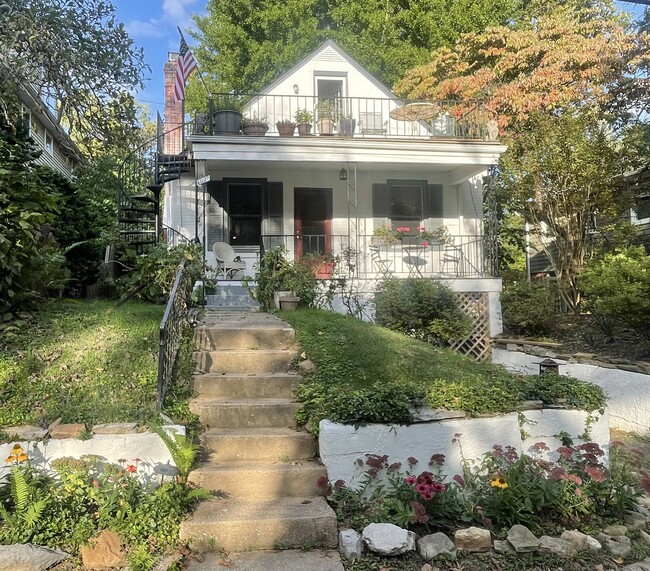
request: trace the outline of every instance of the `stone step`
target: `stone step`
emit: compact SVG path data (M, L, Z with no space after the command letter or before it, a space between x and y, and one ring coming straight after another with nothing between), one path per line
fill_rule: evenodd
M246 553L237 553L227 557L222 554L211 553L205 554L203 562L191 561L187 567L187 571L213 571L227 567L228 571L345 571L338 551L330 550L287 550L285 551L261 551Z
M249 428L221 429L213 429L206 432L202 435L202 443L204 448L216 462L236 461L265 460L276 461L282 459L296 460L312 458L316 452L316 440L307 432L294 430L290 428L267 428L257 429Z
M222 428L295 427L296 423L294 415L302 407L301 403L293 402L289 399L214 399L198 398L190 401L190 410L199 416L201 423L209 428Z
M289 349L293 347L295 336L294 330L290 327L266 326L262 324L255 326L238 328L228 327L222 327L215 325L197 327L195 334L196 349L209 351L218 350L282 349Z
M317 496L322 492L316 484L319 477L328 475L325 468L322 464L314 461L292 462L258 462L238 462L218 463L210 462L189 473L189 481L208 490L219 491L228 497L252 499L273 499L289 497L302 497Z
M242 295L233 294L228 296L206 295L205 298L206 305L208 308L219 309L227 309L231 310L235 309L250 310L258 310L261 306L261 304L246 294Z
M255 374L246 375L236 374L223 374L208 373L200 375L194 375L193 380L193 388L199 396L207 398L291 398L300 379L299 375L283 373Z
M275 349L271 350L259 349L261 350L234 350L202 351L195 353L195 361L197 370L208 373L286 373L296 354L296 351Z
M317 547L333 547L337 545L337 526L335 514L322 497L282 498L274 500L247 501L231 499L202 502L191 516L180 524L180 539L184 542L191 541L193 550L211 552L221 549L238 552L267 549Z

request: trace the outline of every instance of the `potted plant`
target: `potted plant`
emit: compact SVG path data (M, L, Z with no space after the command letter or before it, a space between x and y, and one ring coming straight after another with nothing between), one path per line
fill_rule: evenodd
M276 125L280 137L293 137L296 128L296 124L289 119L284 119L277 122Z
M232 134L239 135L242 127L242 120L241 105L237 96L233 94L229 94L216 97L215 103L215 109L212 118L212 131L214 135Z
M326 99L319 102L316 106L317 123L318 130L320 135L332 135L334 130L335 122L335 112L334 101Z
M298 109L295 114L295 120L297 124L298 132L300 136L307 136L311 134L312 125L313 119L313 113L305 109Z
M338 131L339 135L344 136L353 136L354 132L356 128L356 120L351 114L347 114L339 117L338 126Z
M268 130L269 126L266 117L258 117L256 113L252 112L249 117L244 117L242 120L242 130L244 135L255 136L264 136Z

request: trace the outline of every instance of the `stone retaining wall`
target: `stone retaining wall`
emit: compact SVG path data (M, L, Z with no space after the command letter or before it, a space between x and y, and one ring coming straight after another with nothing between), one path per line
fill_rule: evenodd
M520 453L528 452L533 444L543 441L553 450L562 445L557 435L561 432L566 432L578 443L585 441L578 436L584 434L587 415L584 411L560 409L541 409L515 413L477 418L457 418L463 413L444 411L435 412L440 420L415 423L407 426L372 424L357 428L324 420L320 424L319 448L321 460L325 464L330 481L342 480L353 487L363 473L356 462L360 458L365 461L365 454L389 455L389 462L402 462L403 470L408 467L408 457L414 457L420 462L414 469L420 472L429 469L428 462L433 454L444 454L446 458L444 473L450 477L461 473L461 460L478 460L496 444L513 447ZM597 442L607 452L609 443L609 420L607 413L591 426L589 441ZM461 433L459 440L463 450L451 440ZM553 452L550 458L555 459L558 453Z
M137 475L141 482L156 485L178 474L177 470L167 446L156 433L142 432L95 434L89 440L81 440L77 438L49 438L41 439L44 435L31 431L0 445L0 458L4 459L8 457L14 445L19 444L28 453L31 465L41 469L50 470L52 460L64 457L80 458L86 455L97 455L102 461L118 465L123 459L122 466L132 465L137 466ZM169 433L173 431L185 435L185 426L170 425L163 428ZM5 478L12 467L3 461L0 466L0 480ZM10 436L14 433L10 428L5 430Z
M619 359L602 360L591 354L581 353L569 355L560 352L550 344L544 345L519 344L512 342L497 342L492 351L492 362L504 365L511 372L526 374L539 374L539 362L546 358L551 358L560 364L559 373L601 386L608 397L608 408L611 426L620 430L645 434L650 432L650 373L650 363L643 362L634 363Z

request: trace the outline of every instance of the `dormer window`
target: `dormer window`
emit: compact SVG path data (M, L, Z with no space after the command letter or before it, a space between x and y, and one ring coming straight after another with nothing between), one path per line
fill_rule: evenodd
M55 154L54 153L54 146L53 139L49 132L45 131L44 146L45 150L51 155Z

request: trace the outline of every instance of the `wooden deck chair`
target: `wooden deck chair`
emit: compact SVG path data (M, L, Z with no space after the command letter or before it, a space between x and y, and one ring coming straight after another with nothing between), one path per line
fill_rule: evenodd
M234 275L238 272L246 270L246 262L241 260L234 250L231 245L224 242L215 242L212 247L216 258L217 266L217 280L222 273L224 279L232 279Z

